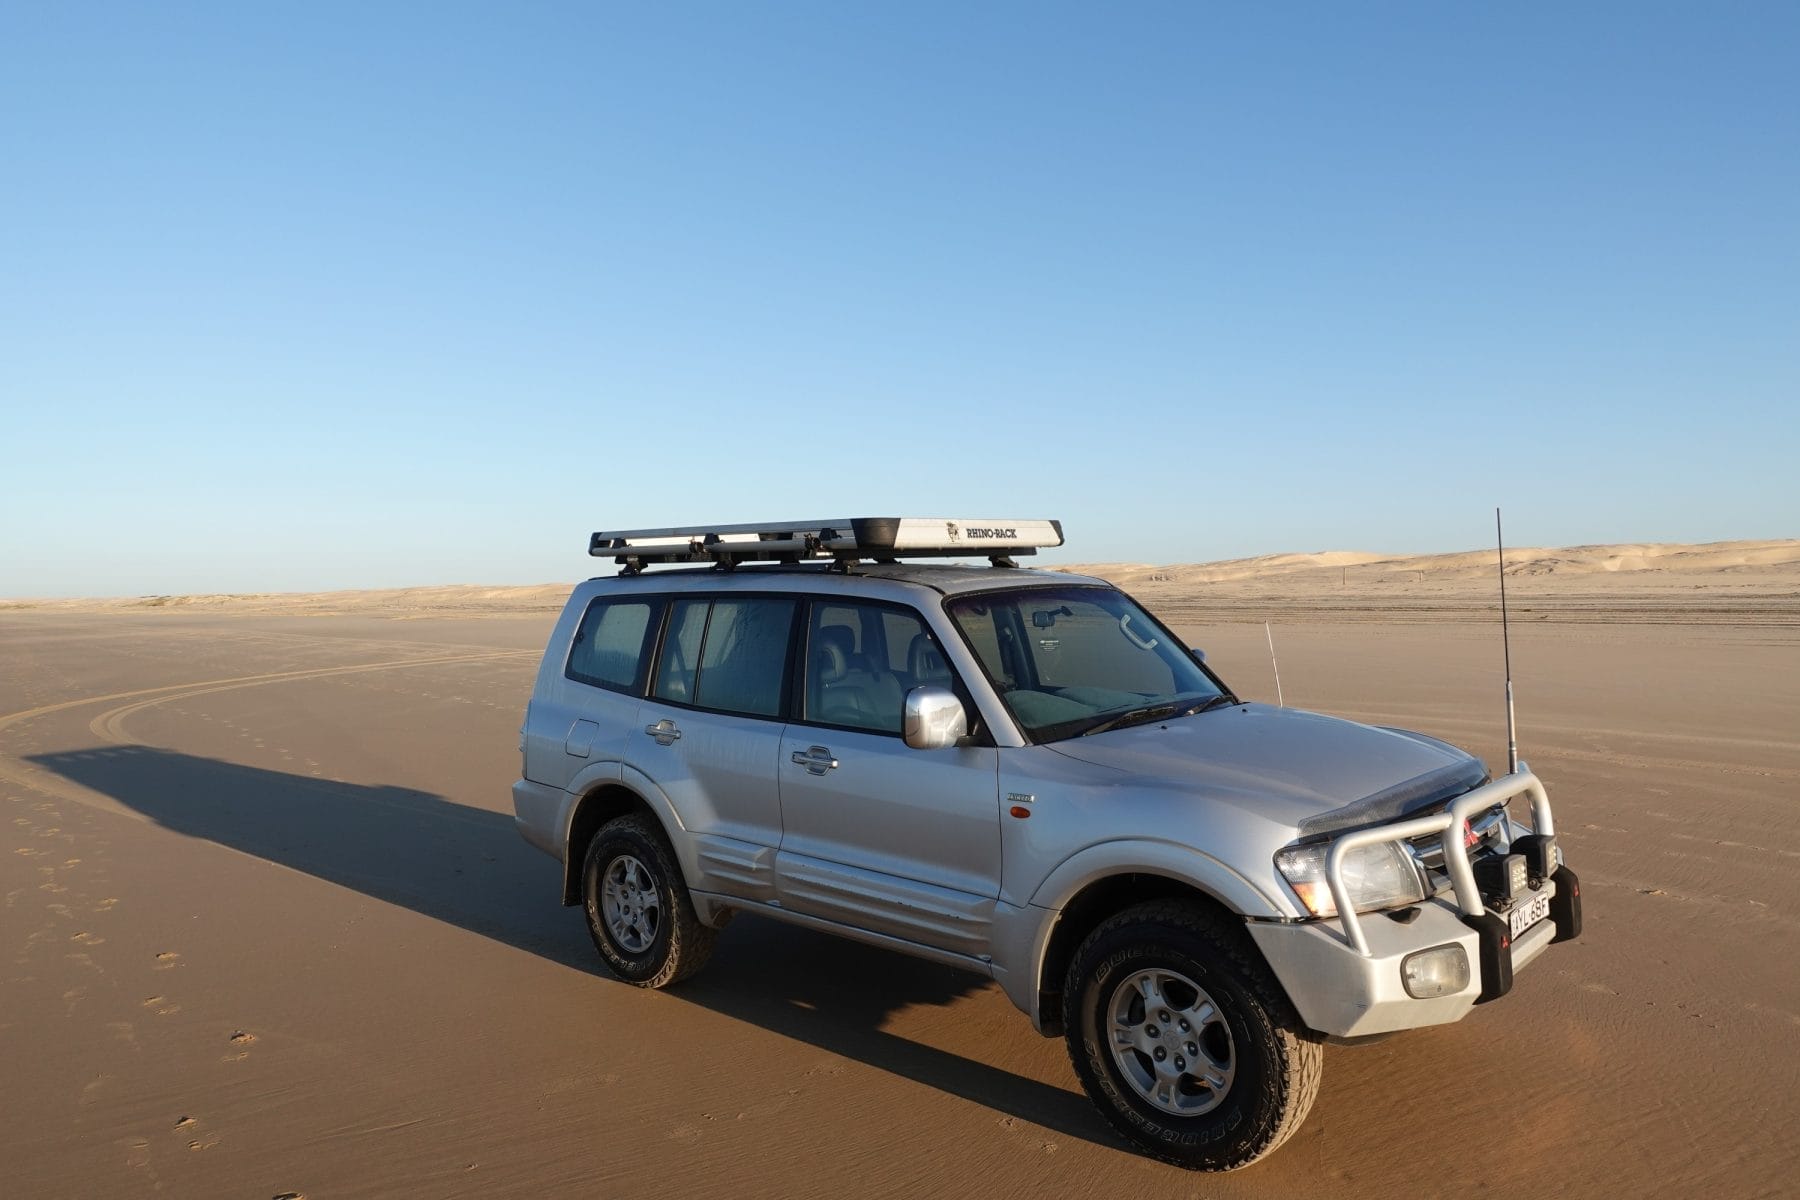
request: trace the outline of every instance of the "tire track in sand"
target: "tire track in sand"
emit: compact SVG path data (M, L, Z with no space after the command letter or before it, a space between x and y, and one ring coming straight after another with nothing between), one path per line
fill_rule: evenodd
M354 674L418 667L525 658L533 652L514 650L428 656L295 670L166 685L74 699L0 715L0 732L27 721L65 711L120 700L129 702L101 713L89 722L90 732L116 745L135 745L135 740L123 730L122 721L132 713L153 705L223 691ZM26 767L16 756L0 750L0 779L35 791L92 804L92 799L79 789ZM142 820L140 814L128 813Z

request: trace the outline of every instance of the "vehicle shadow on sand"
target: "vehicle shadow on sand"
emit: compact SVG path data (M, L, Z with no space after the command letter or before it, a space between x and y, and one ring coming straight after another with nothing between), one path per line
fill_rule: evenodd
M153 747L133 746L31 756L27 761L118 802L169 829L263 858L608 980L577 914L558 906L552 862L521 840L509 815L460 805L435 794L402 788L359 785L270 771ZM993 985L981 976L762 919L741 917L723 934L716 958L701 975L669 991L669 997L748 1023L1083 1141L1120 1148L1082 1095L970 1058L908 1040L882 1029L892 1014L917 1005L943 1006ZM1017 1036L1033 1036L1021 1019Z

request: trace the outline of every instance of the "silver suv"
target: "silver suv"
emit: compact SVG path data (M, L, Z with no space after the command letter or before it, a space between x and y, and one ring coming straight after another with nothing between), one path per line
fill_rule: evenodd
M1105 1119L1147 1154L1185 1167L1229 1171L1269 1154L1299 1126L1320 1087L1323 1043L1454 1021L1510 990L1513 972L1580 931L1579 887L1556 845L1546 792L1526 767L1492 780L1477 759L1425 735L1240 700L1214 671L1128 596L1097 578L1016 568L1011 556L1062 543L1057 522L870 519L595 533L589 549L624 569L576 586L552 634L522 728L523 776L513 793L520 832L562 863L562 902L580 906L607 967L636 986L662 988L697 972L735 911L751 911L992 976L1045 1036L1064 1036L1078 1077ZM988 568L905 559L989 556Z

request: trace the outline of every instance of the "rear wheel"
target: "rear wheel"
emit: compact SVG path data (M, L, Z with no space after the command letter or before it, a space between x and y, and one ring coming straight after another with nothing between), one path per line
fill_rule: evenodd
M1322 1070L1322 1046L1307 1037L1289 1001L1239 928L1199 906L1166 901L1134 906L1099 925L1076 952L1064 987L1064 1022L1070 1057L1087 1093L1109 1122L1132 1143L1156 1158L1192 1169L1223 1171L1244 1167L1273 1151L1299 1127L1317 1095Z
M662 988L692 975L704 965L714 949L717 933L699 920L672 850L654 820L640 812L614 818L601 828L590 843L583 871L583 900L589 932L608 967L620 978L639 987Z

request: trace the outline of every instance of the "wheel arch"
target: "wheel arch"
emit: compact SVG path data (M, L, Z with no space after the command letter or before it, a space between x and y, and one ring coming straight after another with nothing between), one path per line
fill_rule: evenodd
M635 812L646 814L662 827L666 838L668 830L661 814L635 790L615 781L597 783L583 793L572 807L564 840L562 902L566 907L581 904L581 874L589 846L600 828L616 817Z
M1099 845L1072 857L1046 879L1031 904L1053 912L1043 923L1031 975L1030 1014L1038 1030L1047 1036L1062 1036L1062 992L1065 975L1078 947L1099 924L1124 909L1150 901L1177 900L1208 908L1240 925L1248 917L1281 918L1291 916L1252 883L1216 859L1162 843L1131 843ZM1258 958L1263 957L1246 933L1244 941Z
M1051 922L1036 974L1035 1014L1037 1027L1046 1036L1063 1036L1062 999L1064 980L1077 948L1104 921L1119 912L1139 904L1161 900L1177 900L1212 909L1227 916L1238 917L1217 896L1181 879L1159 874L1134 872L1107 876L1090 883L1068 901Z

